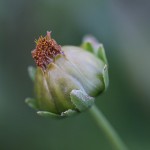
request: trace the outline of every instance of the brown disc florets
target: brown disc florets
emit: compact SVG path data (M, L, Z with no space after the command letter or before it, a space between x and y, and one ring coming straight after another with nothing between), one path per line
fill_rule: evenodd
M32 54L32 56L35 61L36 65L40 67L44 70L48 67L46 66L55 60L53 59L59 54L63 54L64 56L64 52L61 50L61 46L57 44L57 42L53 39L51 37L51 32L47 32L47 35L44 37L41 36L36 42L36 48L31 52Z

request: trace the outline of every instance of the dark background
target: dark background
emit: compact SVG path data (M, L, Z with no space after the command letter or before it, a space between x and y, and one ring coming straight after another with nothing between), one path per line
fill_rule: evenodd
M132 150L150 150L150 60L150 20L149 16L150 12L150 4L148 1L128 0L124 1L115 0L111 1L107 0L35 0L0 0L0 150L91 150L111 150L108 141L93 121L88 111L78 116L62 120L54 120L40 117L36 115L35 111L29 108L24 102L25 97L33 97L33 85L28 76L27 69L28 65L34 65L30 52L35 46L34 40L41 35L45 35L47 30L52 31L52 35L60 45L80 45L82 38L85 34L93 34L100 42L104 44L109 63L110 86L107 92L97 98L96 104L103 112L127 145Z

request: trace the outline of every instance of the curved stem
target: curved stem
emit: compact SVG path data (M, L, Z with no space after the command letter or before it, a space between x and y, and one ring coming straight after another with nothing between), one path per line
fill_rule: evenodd
M112 146L113 146L114 150L127 150L127 148L122 141L114 129L102 113L96 106L93 106L90 110L90 112L97 124L101 129L104 133L107 138Z

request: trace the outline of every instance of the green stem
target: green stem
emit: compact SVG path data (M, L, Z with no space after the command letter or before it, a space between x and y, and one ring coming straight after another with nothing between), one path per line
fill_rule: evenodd
M93 106L90 110L90 112L97 124L101 129L104 133L107 138L112 146L113 146L114 150L127 150L127 148L122 141L114 129L108 121L100 110L95 106Z

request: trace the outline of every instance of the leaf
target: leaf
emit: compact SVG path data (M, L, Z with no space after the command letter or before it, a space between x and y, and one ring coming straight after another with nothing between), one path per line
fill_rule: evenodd
M72 90L70 94L71 100L72 102L76 107L79 111L83 111L90 107L94 104L94 98L89 96L80 90Z

